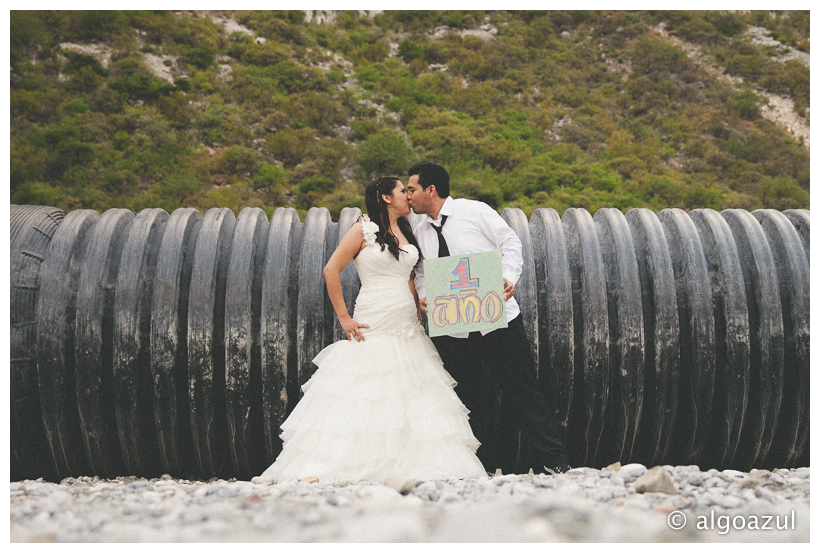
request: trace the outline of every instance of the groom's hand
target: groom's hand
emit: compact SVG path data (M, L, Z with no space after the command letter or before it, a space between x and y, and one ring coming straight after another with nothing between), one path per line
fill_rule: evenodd
M427 313L427 301L426 296L425 298L421 298L419 301L419 307L422 312Z
M505 299L505 301L509 300L514 294L515 290L515 286L511 282L506 279L503 279Z

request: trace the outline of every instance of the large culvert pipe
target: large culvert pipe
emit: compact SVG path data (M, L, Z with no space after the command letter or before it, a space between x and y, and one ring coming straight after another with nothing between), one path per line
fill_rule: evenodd
M11 206L11 478L174 474L185 478L234 477L246 479L261 472L281 451L277 429L299 399L299 388L313 373L312 357L342 335L324 287L322 267L361 211L345 207L336 223L325 208L311 208L303 223L294 209L278 208L269 221L259 208L247 208L236 217L229 209L163 211L159 209L64 212L44 206ZM554 210L538 208L529 219L518 209L505 209L502 215L523 240L525 264L516 292L540 378L550 395L573 465L604 465L615 461L741 468L805 465L809 449L809 211L665 210L599 210L593 217L583 209L568 209L561 218ZM530 467L528 450L504 419L497 401L486 415L493 432L503 432L503 452L479 452L488 470L526 472ZM341 274L344 298L351 309L360 284L352 263Z

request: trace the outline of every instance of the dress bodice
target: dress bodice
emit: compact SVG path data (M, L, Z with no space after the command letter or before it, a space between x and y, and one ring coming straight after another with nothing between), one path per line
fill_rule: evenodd
M353 261L357 271L363 288L367 286L389 286L397 284L399 280L406 287L412 270L418 260L419 254L417 249L411 244L404 245L400 248L398 261L390 252L386 246L383 251L378 243L367 244Z
M362 330L365 336L386 331L393 332L406 332L420 329L416 315L416 307L409 285L410 274L419 258L419 251L410 243L400 248L398 261L386 247L382 250L381 245L375 242L375 234L371 229L377 225L366 220L363 224L363 233L367 243L353 261L361 282L361 287L356 301L353 318L360 324L367 324L371 328Z

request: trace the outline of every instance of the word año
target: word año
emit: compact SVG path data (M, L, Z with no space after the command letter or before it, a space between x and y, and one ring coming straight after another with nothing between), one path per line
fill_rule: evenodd
M461 290L458 295L446 296L437 296L434 301L432 321L438 327L450 326L460 323L495 322L502 316L502 300L496 292L492 291L487 292L482 299L478 297L477 290Z

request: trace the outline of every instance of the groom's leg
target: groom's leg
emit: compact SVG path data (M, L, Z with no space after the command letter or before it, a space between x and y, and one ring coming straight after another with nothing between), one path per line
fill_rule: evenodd
M511 401L523 434L541 461L550 468L567 463L567 457L562 439L555 426L552 406L536 376L535 367L521 317L517 316L506 329L498 329L484 336L482 351L504 385L504 397ZM542 467L531 467L536 470Z
M458 382L454 390L461 401L470 412L469 417L469 422L474 435L480 442L484 443L486 438L486 427L483 416L486 411L483 407L480 368L476 366L474 358L474 348L469 347L471 340L464 338L454 338L447 336L432 337L433 343L442 359L445 370Z

